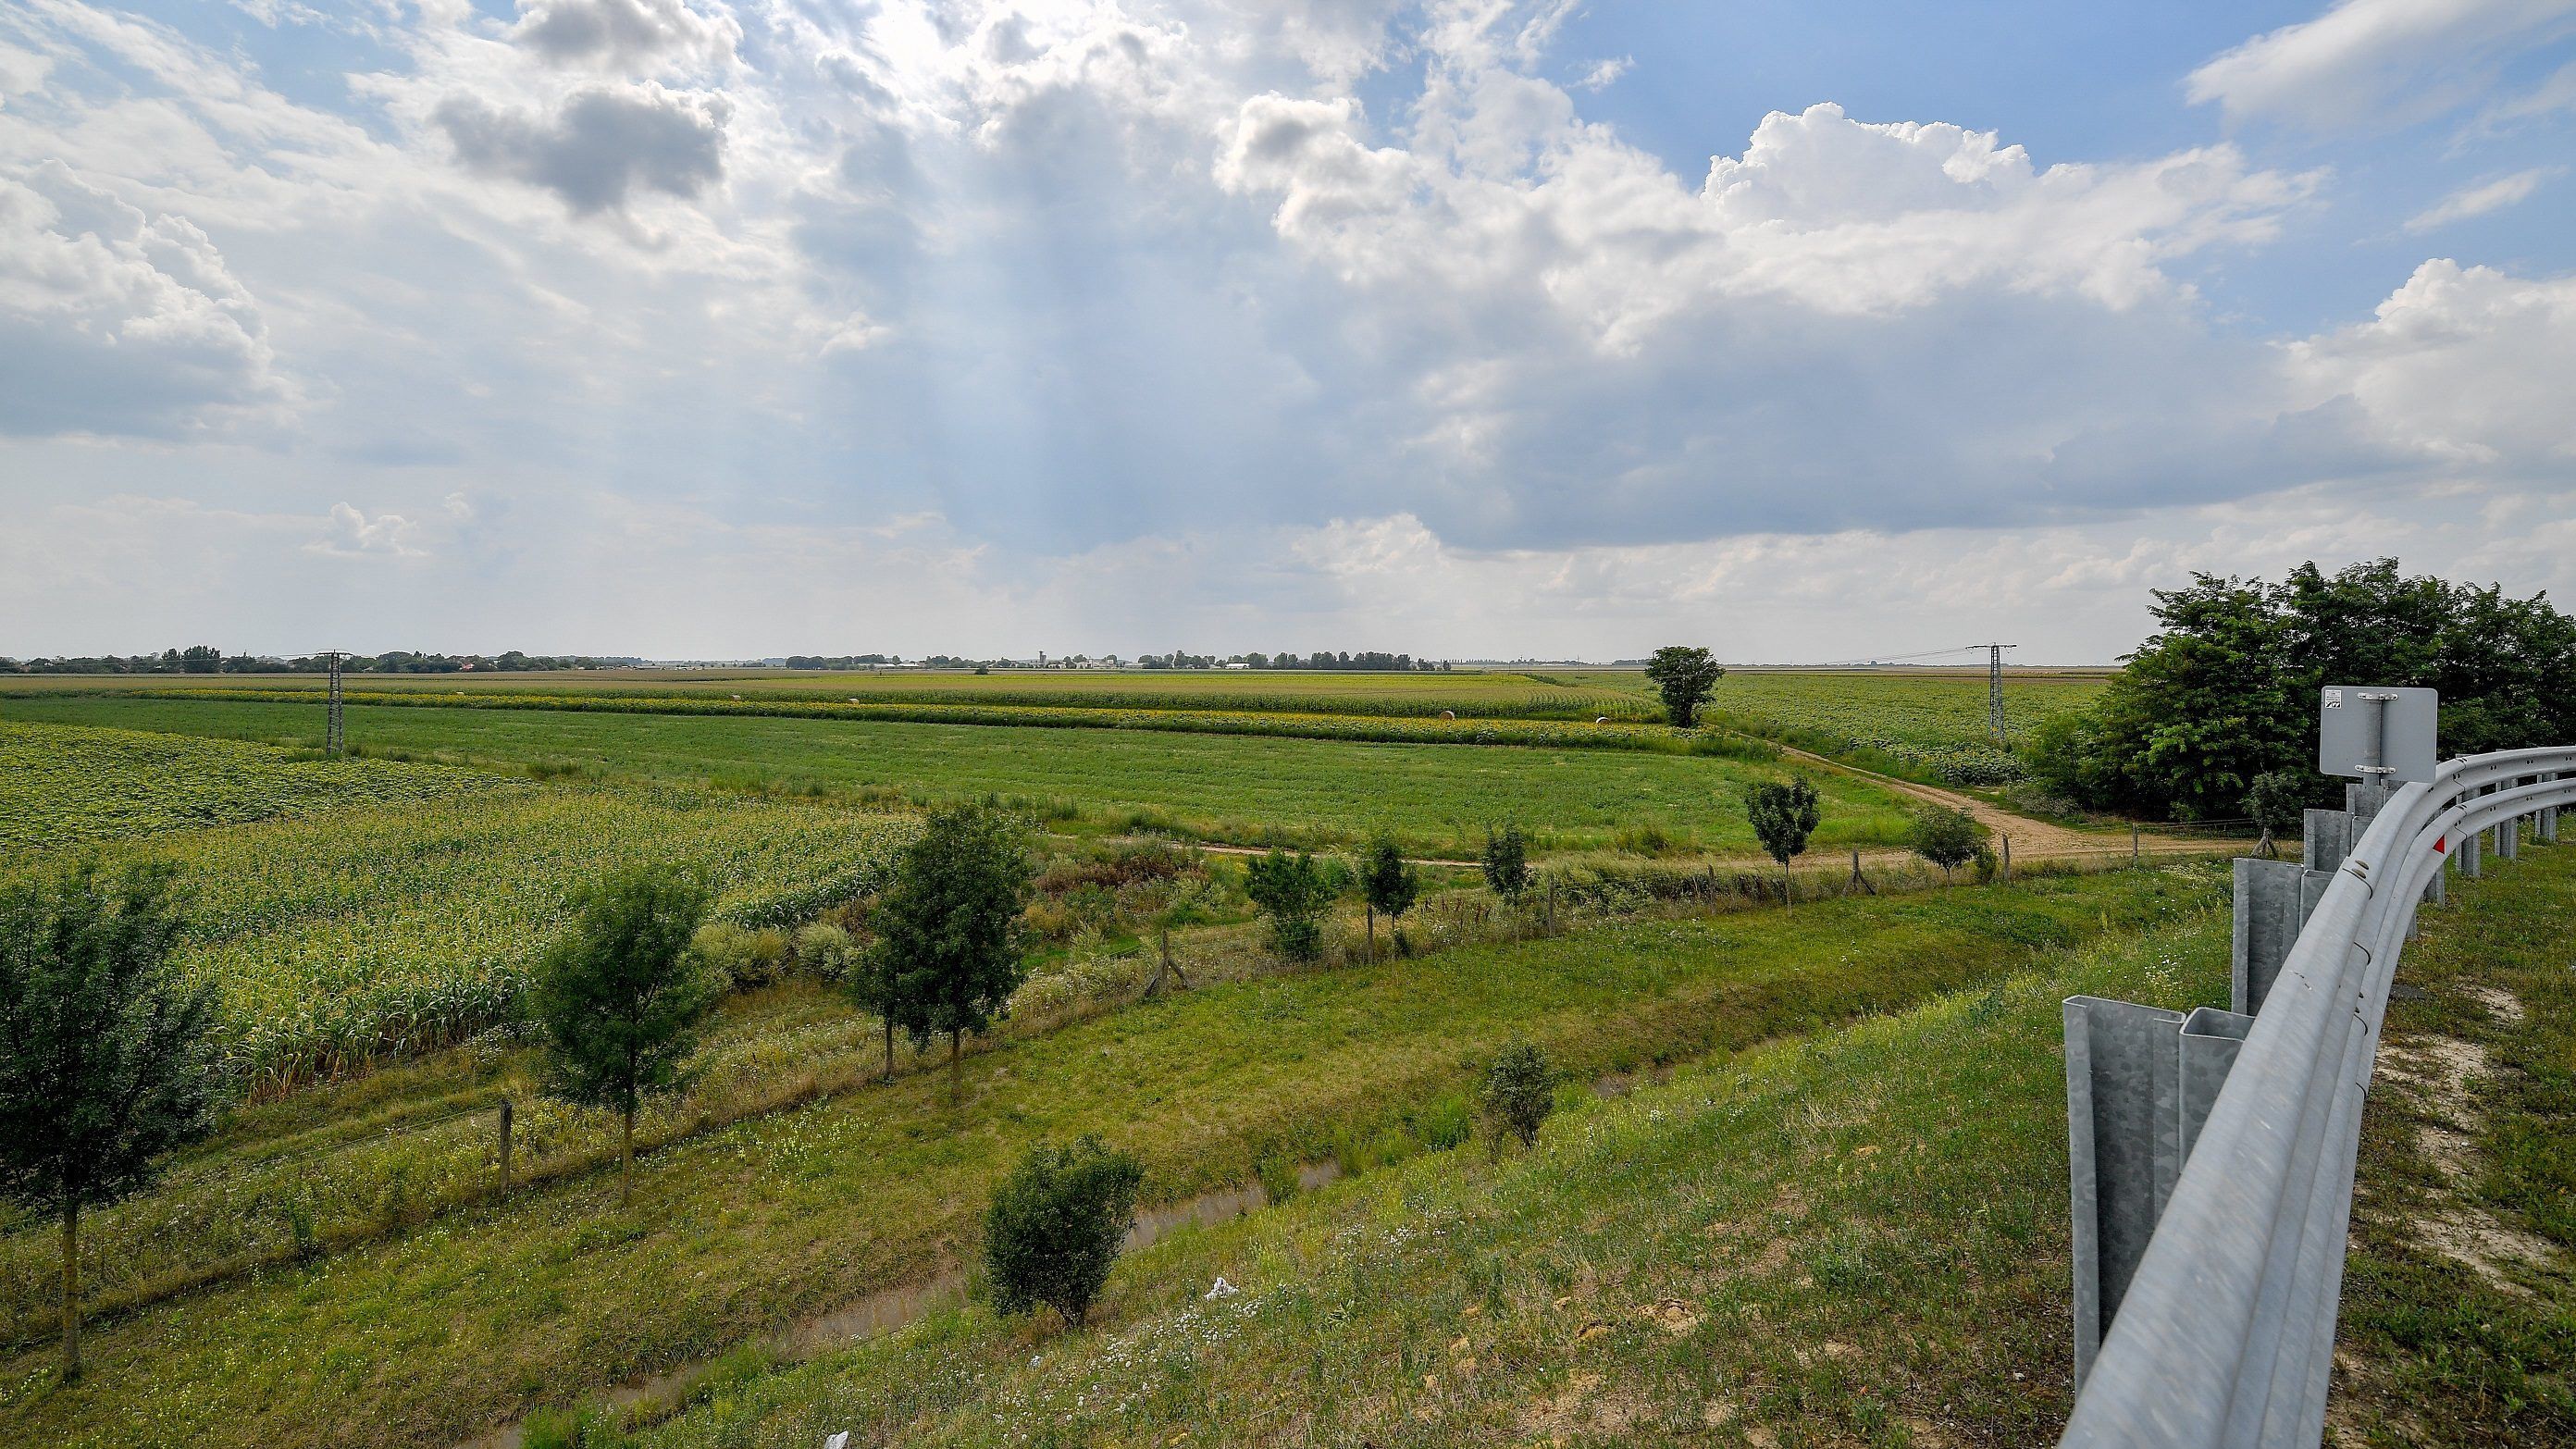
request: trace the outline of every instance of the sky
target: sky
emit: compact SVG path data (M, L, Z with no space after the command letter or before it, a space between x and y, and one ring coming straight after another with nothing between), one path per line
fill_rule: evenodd
M2145 5L1296 0L184 0L127 7L16 0L0 6L0 654L428 649L725 658L878 651L988 655L1390 649L1428 657L1617 658L1689 641L1741 662L1868 658L2001 638L2027 663L2111 660L2149 630L2150 588L2396 555L2414 572L2576 595L2576 0L2365 0Z

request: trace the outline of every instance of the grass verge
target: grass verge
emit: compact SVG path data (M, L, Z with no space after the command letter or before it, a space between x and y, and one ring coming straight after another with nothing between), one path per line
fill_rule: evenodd
M1169 1200L1250 1179L1259 1163L1333 1157L1367 1169L1446 1135L1478 1064L1509 1038L1531 1037L1581 1076L1633 1069L1919 1002L1928 994L1994 979L2044 952L2085 938L2210 911L2220 879L2209 867L2163 867L2111 876L2034 881L2011 889L1816 902L1795 912L1630 922L1560 939L1473 947L1408 962L1213 987L1079 1024L969 1060L965 1103L949 1108L938 1076L909 1078L704 1133L639 1163L636 1210L618 1213L603 1177L571 1178L307 1265L282 1266L101 1325L91 1338L92 1377L72 1389L54 1386L36 1349L12 1359L0 1384L0 1440L54 1444L125 1444L160 1434L209 1445L448 1444L539 1404L562 1404L633 1376L672 1369L890 1285L927 1280L966 1254L989 1187L1029 1143L1097 1130L1145 1157L1150 1199Z

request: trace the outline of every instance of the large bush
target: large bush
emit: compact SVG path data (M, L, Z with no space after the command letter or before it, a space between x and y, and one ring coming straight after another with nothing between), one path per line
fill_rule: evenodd
M2442 693L2441 749L2454 755L2559 742L2576 736L2576 624L2540 596L2513 600L2500 590L2401 575L2396 559L2384 559L2326 575L2310 562L2279 583L2196 574L2189 588L2154 593L2159 632L2146 639L2090 711L2053 718L2036 731L2028 752L2033 775L2043 786L2087 806L2182 819L2238 818L2254 779L2268 772L2295 769L2314 784L2317 804L2331 803L2332 789L2312 770L2317 689L2329 683L2434 687Z
M1106 1147L1097 1137L1085 1136L1062 1148L1042 1145L1031 1150L1000 1187L986 1217L986 1261L996 1309L1006 1315L1027 1312L1040 1304L1054 1308L1071 1326L1082 1327L1132 1224L1142 1169L1131 1155Z

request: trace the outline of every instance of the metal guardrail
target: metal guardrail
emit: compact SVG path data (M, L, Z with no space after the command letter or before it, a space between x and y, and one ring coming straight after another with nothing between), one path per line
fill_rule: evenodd
M2066 1006L2076 1265L2078 1398L2061 1446L2313 1449L2322 1439L2361 1117L2394 970L2420 901L2440 899L2446 861L2474 877L2490 830L2499 856L2515 856L2523 819L2537 816L2540 839L2555 840L2557 807L2576 803L2576 746L2471 756L2438 766L2430 783L2351 787L2348 812L2310 812L2311 869L2273 862L2239 860L2234 1011L2162 1012L2125 1003L2074 997Z

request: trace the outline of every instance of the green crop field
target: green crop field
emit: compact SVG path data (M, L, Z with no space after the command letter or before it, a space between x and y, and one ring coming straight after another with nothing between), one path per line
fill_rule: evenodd
M316 1229L308 1257L133 1307L93 1327L90 1377L65 1389L40 1372L42 1323L20 1320L19 1354L0 1376L0 1441L105 1446L154 1435L207 1445L450 1445L537 1404L566 1402L634 1375L689 1363L879 1288L931 1279L958 1256L994 1179L1028 1142L1099 1130L1143 1154L1154 1201L1241 1183L1259 1162L1329 1159L1360 1171L1459 1139L1475 1062L1514 1035L1538 1039L1576 1079L1746 1045L1999 978L2059 946L2214 909L2222 877L2196 866L2031 881L2016 887L1814 902L1796 912L1632 921L1561 938L1457 948L1407 961L1217 985L1002 1042L968 1061L964 1104L948 1107L938 1075L908 1075L682 1133L640 1163L635 1210L615 1211L613 1184L595 1171L545 1179L508 1198L436 1206L436 1191L476 1172L470 1129L498 1083L526 1078L511 1056L454 1055L250 1110L131 1210L184 1246L192 1215L156 1209L167 1196L292 1212L281 1169L328 1189L335 1212L379 1220L344 1243ZM743 1001L716 1051L751 1072L792 1076L850 1013L827 997ZM700 1084L699 1094L738 1090L730 1071Z
M319 766L266 746L13 724L0 744L17 755L64 756L99 768L79 800L60 771L0 770L0 816L42 813L50 839L83 840L159 820L159 833L108 847L109 864L143 859L174 864L192 899L184 966L219 986L218 1044L229 1076L247 1090L269 1091L380 1057L450 1043L503 1017L573 887L619 864L659 860L697 872L719 886L719 916L748 924L794 921L873 887L909 822L880 813L657 789L539 787L432 766L374 762ZM333 781L351 786L346 809L244 824L175 829L171 803L285 798L308 806ZM0 871L37 869L43 851L0 855Z
M329 760L274 751L256 751L181 735L21 726L0 720L0 856L12 849L62 845L222 823L236 823L344 809L357 804L424 803L491 789L498 781L474 773L360 759Z
M1473 853L1488 825L1516 819L1547 850L1659 843L1749 854L1755 846L1741 803L1747 783L1789 773L1765 762L1633 751L1350 742L1099 730L556 711L352 706L349 737L367 750L544 774L893 801L997 795L1056 820L1109 828L1160 827L1215 841L1351 846L1383 830L1420 854ZM308 747L320 744L321 712L315 705L87 696L11 699L9 717L261 740ZM1865 781L1824 774L1819 848L1895 843L1906 829L1907 803Z
M683 671L622 669L557 673L441 674L354 674L346 677L351 691L437 694L517 693L642 698L770 699L775 701L1001 705L1112 709L1229 711L1435 718L1445 710L1473 719L1650 719L1658 713L1640 676L1614 674L1574 678L1546 673L1298 671L1004 671L982 676L965 672ZM0 696L190 690L319 691L325 686L321 675L152 675L122 676L0 676Z
M1992 742L1988 718L1988 682L1984 676L1854 673L1736 672L1720 680L1709 713L1715 723L1912 778L1954 785L1997 785L2023 778L2016 756ZM2005 687L2008 742L2020 740L2044 718L2091 704L2106 684L2099 675L2008 675Z

